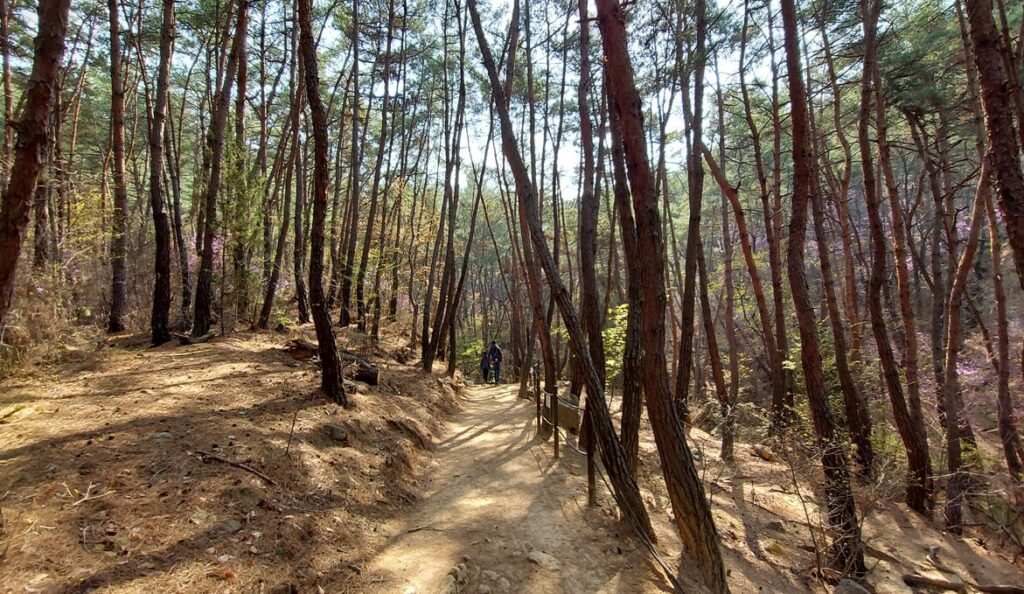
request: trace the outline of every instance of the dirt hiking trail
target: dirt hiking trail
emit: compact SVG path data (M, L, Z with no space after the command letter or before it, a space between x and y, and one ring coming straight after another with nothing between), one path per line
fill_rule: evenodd
M434 478L424 485L429 494L406 516L392 538L366 568L369 592L429 593L460 592L638 592L646 590L644 581L657 580L626 525L608 516L608 506L587 509L584 457L563 447L562 460L553 460L550 441L541 441L535 434L533 402L516 399L517 386L485 386L468 387L463 409L452 419L447 437L439 445L435 461L426 474ZM659 590L661 585L653 582L648 585Z

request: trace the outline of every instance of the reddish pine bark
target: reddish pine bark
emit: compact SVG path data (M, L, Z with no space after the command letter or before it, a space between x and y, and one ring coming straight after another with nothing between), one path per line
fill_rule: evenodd
M1019 282L1024 288L1024 177L1020 164L1020 148L1017 140L1012 99L1013 85L1008 81L1001 56L1002 41L994 26L992 0L965 0L978 77L998 201L1004 219L1010 245L1012 249ZM1017 123L1024 126L1024 122Z
M41 0L38 9L38 33L36 37L32 71L26 87L22 116L18 123L8 120L17 133L15 153L10 179L0 202L0 328L3 328L11 304L18 261L24 239L36 184L43 162L40 156L48 153L51 140L48 132L50 115L57 98L57 81L64 50L70 0Z
M808 403L819 445L825 477L825 505L829 525L836 532L832 548L835 566L856 576L866 574L859 523L849 479L849 473L845 450L837 432L825 389L814 305L810 299L805 270L804 255L809 198L817 176L812 147L806 93L801 72L796 11L794 0L782 0L781 7L784 32L784 42L790 94L793 148L793 211L790 223L787 268L801 341L801 357Z
M642 302L642 327L644 347L642 358L644 390L677 528L687 551L695 561L707 588L716 593L728 592L717 532L678 417L673 405L667 370L665 351L665 314L666 302L664 246L653 173L650 167L643 124L642 105L635 83L627 46L624 15L617 0L598 0L598 24L602 34L607 78L612 99L610 108L617 111L632 193L637 229L637 252L625 257L638 259Z

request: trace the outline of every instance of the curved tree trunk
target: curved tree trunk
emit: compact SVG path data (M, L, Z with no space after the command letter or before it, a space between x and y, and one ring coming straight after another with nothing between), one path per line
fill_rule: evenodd
M677 528L688 553L695 561L707 588L716 594L728 592L717 531L678 417L673 405L665 358L665 312L666 304L664 248L654 180L648 159L641 104L634 80L632 66L628 53L624 17L621 6L616 0L598 0L598 22L602 35L606 70L612 101L609 107L619 118L612 125L619 125L628 168L637 228L638 252L625 257L638 259L642 304L644 390Z
M808 203L816 177L810 131L806 92L803 83L797 37L798 27L794 0L782 0L781 9L784 32L784 42L790 94L794 167L792 213L789 229L789 244L787 256L787 267L801 341L801 357L808 403L822 455L822 463L826 479L825 490L827 521L836 534L832 547L835 567L859 577L866 573L861 536L843 443L836 432L835 424L828 402L824 383L816 317L809 294L804 261Z
M300 32L300 48L304 69L306 91L310 109L314 140L314 173L311 235L310 280L309 284L313 319L316 331L321 368L321 388L329 399L340 404L346 403L341 364L330 314L327 307L323 288L324 230L327 209L328 169L328 156L327 121L325 109L320 94L317 57L311 24L312 0L298 0L297 9Z
M931 465L924 426L916 423L904 397L903 389L884 318L881 299L882 286L885 281L885 270L887 257L879 196L876 189L875 166L872 158L869 137L871 106L874 95L872 87L875 64L875 37L880 4L877 0L860 0L864 18L865 44L865 63L863 76L858 134L871 238L872 258L871 274L867 296L872 328L886 385L898 430L907 452L909 469L906 496L907 505L918 513L929 516L932 505L932 488Z

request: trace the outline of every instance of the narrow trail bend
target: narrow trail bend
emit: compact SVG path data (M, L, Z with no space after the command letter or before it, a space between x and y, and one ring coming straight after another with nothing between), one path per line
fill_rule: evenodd
M477 386L469 388L464 406L451 423L431 468L424 472L428 495L393 528L394 535L364 569L368 592L436 593L451 587L449 575L461 563L467 568L458 592L638 592L661 589L626 525L611 517L610 498L601 486L601 507L587 509L585 459L575 452L565 451L561 460L553 460L550 441L543 441L536 436L533 403L516 398L516 386ZM543 567L528 558L534 550L545 554Z

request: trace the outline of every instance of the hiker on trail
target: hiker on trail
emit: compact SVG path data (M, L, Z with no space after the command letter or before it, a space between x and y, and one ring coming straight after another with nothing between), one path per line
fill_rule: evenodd
M490 361L490 364L493 370L494 384L500 383L500 375L502 356L502 352L494 340L492 342L487 354Z
M482 374L483 380L485 384L489 382L490 361L490 357L488 351L484 351L481 358L480 365L480 369Z

